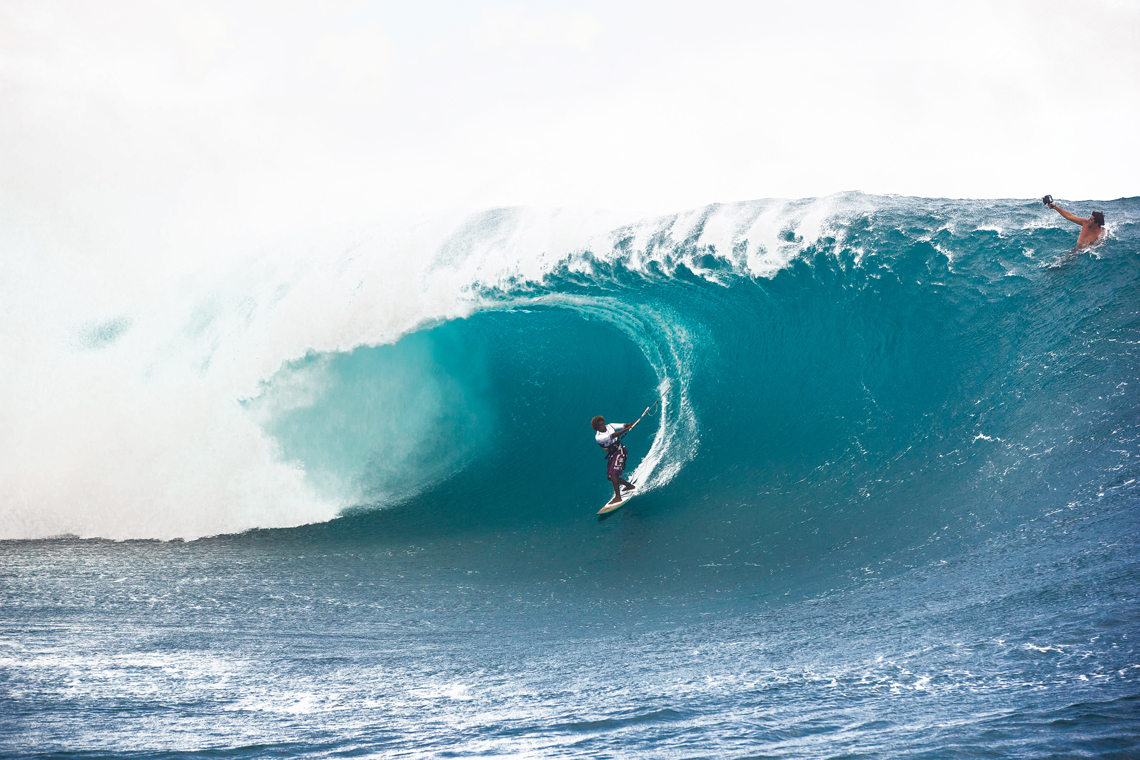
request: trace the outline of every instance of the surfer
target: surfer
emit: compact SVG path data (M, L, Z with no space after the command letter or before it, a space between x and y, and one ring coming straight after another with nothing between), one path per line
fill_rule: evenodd
M596 431L595 440L606 452L607 470L606 478L613 484L615 494L609 505L621 503L622 499L622 493L631 491L635 489L634 485L622 477L627 455L626 447L621 442L622 437L636 426L640 420L631 424L607 424L601 415L592 418L592 427Z
M1103 211L1093 211L1089 218L1081 218L1070 212L1065 210L1052 201L1051 196L1044 196L1043 201L1047 207L1056 211L1064 218L1076 224L1081 225L1081 230L1075 248L1086 248L1098 243L1105 233Z

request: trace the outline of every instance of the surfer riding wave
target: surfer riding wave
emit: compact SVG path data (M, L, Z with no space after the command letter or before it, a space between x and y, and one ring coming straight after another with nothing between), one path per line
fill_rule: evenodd
M636 421L629 424L625 423L607 424L602 416L595 416L590 423L596 432L595 441L606 451L607 469L607 476L614 488L614 497L599 514L608 513L623 503L623 496L627 496L637 487L622 477L628 452L622 443L624 436L634 429L644 418L658 408L669 389L667 383L665 388L653 403L649 405Z
M596 433L595 440L606 452L607 469L606 476L614 488L614 498L608 503L611 505L621 503L623 492L628 492L637 488L622 477L628 453L626 448L621 441L622 437L636 426L640 420L631 424L623 423L607 424L601 415L594 417L591 424Z

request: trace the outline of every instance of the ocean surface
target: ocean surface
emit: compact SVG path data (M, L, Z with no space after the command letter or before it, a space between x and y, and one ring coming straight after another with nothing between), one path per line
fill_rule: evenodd
M1061 203L1078 214L1103 209L1110 235L1092 251L1070 251L1079 229L1031 200L954 201L851 194L825 198L728 203L647 220L543 209L499 209L401 231L362 230L335 242L289 242L112 295L16 253L6 267L0 369L0 756L17 757L1140 758L1140 199ZM632 422L660 392L664 402L626 439L639 496L605 519L595 514L612 494L589 419Z

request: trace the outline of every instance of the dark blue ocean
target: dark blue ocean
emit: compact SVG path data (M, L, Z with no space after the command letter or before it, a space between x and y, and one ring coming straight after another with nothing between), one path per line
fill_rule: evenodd
M101 421L84 447L57 446L68 466L6 477L0 557L0 756L20 757L1138 758L1140 747L1140 199L1068 203L1077 213L1104 210L1110 236L1091 251L1071 251L1079 229L1031 200L952 201L851 194L834 198L728 204L571 235L559 213L497 208L456 223L421 247L368 232L351 245L259 257L180 282L166 297L76 323L57 361L90 378L71 390ZM631 422L663 391L663 404L626 439L640 495L605 519L595 514L612 494L589 419Z

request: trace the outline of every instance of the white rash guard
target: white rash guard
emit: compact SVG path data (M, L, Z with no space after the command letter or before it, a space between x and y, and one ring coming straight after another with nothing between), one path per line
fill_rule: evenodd
M628 427L628 424L617 423L619 424L607 424L605 431L596 432L595 438L597 443L603 448L607 448L613 443L616 436Z

